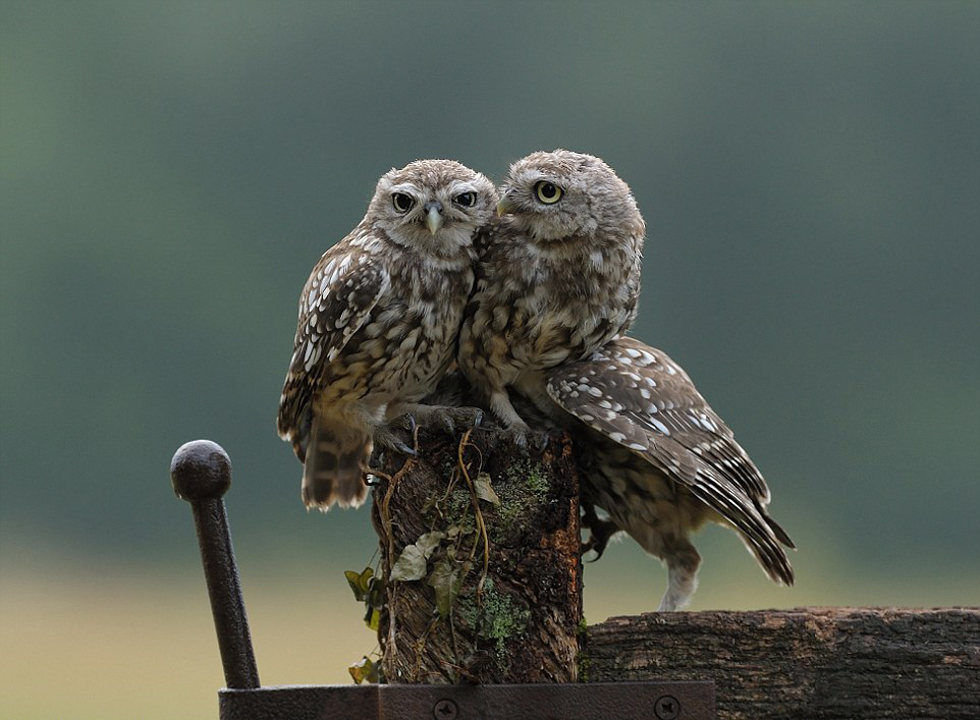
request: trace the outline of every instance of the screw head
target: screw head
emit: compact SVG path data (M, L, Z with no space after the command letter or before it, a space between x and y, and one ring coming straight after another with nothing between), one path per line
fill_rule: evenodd
M448 698L437 701L433 708L433 717L437 720L455 720L458 715L458 707L456 703Z
M672 696L667 695L659 698L656 702L654 708L656 715L659 720L674 720L680 716L680 703Z

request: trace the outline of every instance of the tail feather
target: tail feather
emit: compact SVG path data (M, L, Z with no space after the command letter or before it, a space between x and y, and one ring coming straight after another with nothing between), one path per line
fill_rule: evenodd
M774 520L766 514L762 515L780 542L784 545L792 549L797 549L795 544L783 528Z
M314 417L305 459L301 493L303 501L307 508L316 508L326 512L335 502L343 508L360 506L366 498L367 488L363 478L362 465L366 464L372 451L372 439L370 433L361 428L353 427L347 422L330 418Z
M790 543L786 543L788 536L768 515L764 510L760 509L760 514L765 523L757 525L753 523L753 527L735 526L750 553L755 557L766 574L776 583L789 586L794 584L795 574L781 543L796 548Z

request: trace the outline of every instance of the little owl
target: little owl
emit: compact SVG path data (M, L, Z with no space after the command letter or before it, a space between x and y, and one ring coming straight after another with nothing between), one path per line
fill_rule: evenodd
M407 449L385 422L407 412L423 423L433 409L419 403L432 390L454 360L458 330L474 280L474 232L491 218L498 196L493 184L481 174L450 160L420 160L381 176L364 218L345 238L325 252L313 270L301 294L293 353L279 403L278 430L304 464L301 496L306 506L327 510L335 501L342 507L359 506L367 495L362 473L372 451L373 441L403 451ZM450 414L465 410L442 408Z
M658 609L673 610L684 606L692 596L701 559L688 536L709 520L732 527L772 580L792 586L794 574L782 545L795 548L790 538L766 511L771 495L763 477L723 421L709 406L682 368L661 351L630 338L617 338L589 358L557 368L548 375L547 392L560 409L549 416L572 434L580 471L582 502L592 534L593 549L601 554L610 535L622 529L648 552L664 561L668 569L668 586ZM601 522L593 510L597 507L606 512L610 519Z
M587 154L558 150L531 154L510 166L497 213L502 215L481 235L476 287L460 332L459 366L477 394L523 445L530 430L510 401L509 389L514 389L537 404L550 405L545 392L544 371L585 357L626 331L634 320L640 284L641 252L646 227L628 186L602 160Z

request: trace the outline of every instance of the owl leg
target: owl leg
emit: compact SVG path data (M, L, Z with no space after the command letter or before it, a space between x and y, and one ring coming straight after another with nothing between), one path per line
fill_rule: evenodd
M507 430L512 436L514 444L518 447L524 449L530 446L542 452L547 444L547 433L533 431L524 421L514 408L509 398L507 391L503 391L492 393L490 397L490 407L495 416L502 422Z
M477 427L483 419L484 413L479 408L466 406L459 407L444 405L431 405L420 403L401 403L389 409L389 416L409 415L413 422L425 427L440 427L448 434L455 435L457 427Z
M688 604L697 587L697 573L702 558L691 543L685 538L673 538L665 544L664 552L662 556L668 568L668 586L657 611L672 611L681 609Z

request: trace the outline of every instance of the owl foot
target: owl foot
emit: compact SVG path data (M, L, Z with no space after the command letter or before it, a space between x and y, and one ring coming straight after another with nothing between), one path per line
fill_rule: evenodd
M420 425L430 427L441 427L448 435L455 435L458 428L474 428L479 427L484 417L484 413L481 409L474 407L460 407L437 405L420 405L413 409L412 414Z
M410 413L406 413L376 428L374 434L374 442L376 446L384 450L388 450L412 457L418 457L418 452L409 443L414 444L414 439L416 428L416 420Z
M548 443L548 435L546 432L533 430L524 423L519 423L507 428L506 432L515 446L520 449L542 454L546 448Z
M594 551L597 555L588 562L595 562L601 558L610 540L620 529L610 520L600 520L594 507L590 502L582 501L583 512L582 527L589 529L590 535L587 541L581 544L580 553L583 556L590 551Z
M580 554L584 556L588 552L593 551L596 553L595 557L590 559L589 562L595 562L601 558L607 546L609 541L620 529L610 521L597 521L597 523L588 525L590 532L590 536L588 540L581 544Z

